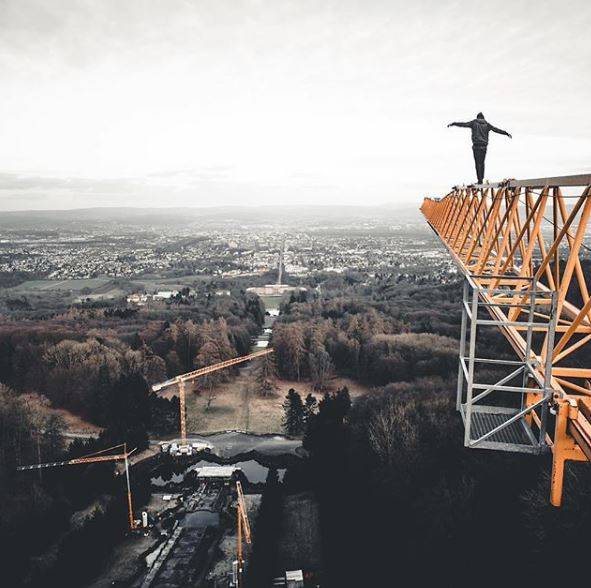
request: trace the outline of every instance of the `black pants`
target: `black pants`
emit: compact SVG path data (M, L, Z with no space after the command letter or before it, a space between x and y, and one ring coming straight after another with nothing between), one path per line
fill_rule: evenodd
M478 182L480 184L484 183L483 182L485 170L485 160L487 149L487 145L473 145L473 151Z

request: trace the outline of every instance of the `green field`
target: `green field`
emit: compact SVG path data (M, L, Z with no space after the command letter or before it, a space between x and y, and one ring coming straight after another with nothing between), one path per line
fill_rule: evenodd
M178 290L209 278L204 276L187 275L178 277L160 278L156 276L125 278L102 277L60 280L30 280L9 289L14 293L39 292L57 292L61 291L80 292L85 289L91 290L93 294L105 294L112 290L122 290L144 289L148 291L165 290Z
M114 279L106 277L102 278L76 279L64 280L30 280L10 289L13 292L49 291L80 291L86 288L93 290L109 284Z
M283 296L266 296L262 295L260 297L264 304L267 311L274 309L279 309L280 304Z

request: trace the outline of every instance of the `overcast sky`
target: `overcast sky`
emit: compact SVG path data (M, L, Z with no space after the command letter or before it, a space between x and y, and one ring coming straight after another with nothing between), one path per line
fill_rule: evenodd
M448 121L469 120L481 109L492 123L513 133L515 139L491 135L486 176L492 180L591 172L591 1L489 0L485 2L424 0L0 0L0 210L116 206L149 206L294 203L419 203L425 194L444 194L451 185L475 180L468 129L446 129Z

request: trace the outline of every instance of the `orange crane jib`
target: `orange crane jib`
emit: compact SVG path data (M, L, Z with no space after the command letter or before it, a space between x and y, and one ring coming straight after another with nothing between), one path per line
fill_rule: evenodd
M52 462L16 467L20 471L47 468L61 466L92 463L100 462L119 461L125 459L126 455L124 453L115 455L92 457L83 457L61 462Z
M459 376L468 384L465 391L459 383L457 404L467 423L472 414L464 409L491 392L483 384L476 385L476 396L472 396L474 360L474 338L470 334L470 351L465 355L464 324L484 324L498 326L518 356L514 364L522 364L525 375L523 387L502 385L497 387L504 392L521 392L525 401L511 421L524 420L527 427L539 435L540 447L551 449L553 456L550 502L556 506L561 506L565 461L591 461L591 365L587 364L591 340L591 285L583 264L583 250L590 250L585 242L591 211L591 174L526 180L506 180L500 183L454 187L444 198L426 198L420 209L431 227L447 248L459 270L465 277ZM477 311L485 307L491 319L481 319ZM473 446L469 425L464 441L467 446ZM553 426L547 416L547 411L555 415ZM479 439L490 438L494 430ZM472 302L467 302L471 290Z

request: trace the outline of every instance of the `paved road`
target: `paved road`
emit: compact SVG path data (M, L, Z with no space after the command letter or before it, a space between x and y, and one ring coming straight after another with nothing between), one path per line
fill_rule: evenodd
M85 433L71 432L65 431L67 432L62 432L62 436L66 438L73 439L85 439L83 440L92 439L98 439L100 433Z

